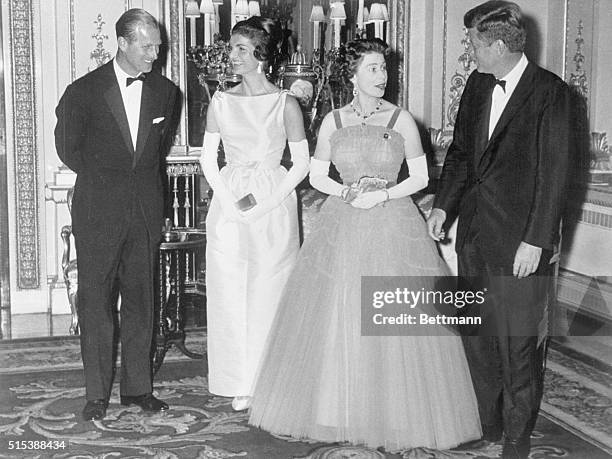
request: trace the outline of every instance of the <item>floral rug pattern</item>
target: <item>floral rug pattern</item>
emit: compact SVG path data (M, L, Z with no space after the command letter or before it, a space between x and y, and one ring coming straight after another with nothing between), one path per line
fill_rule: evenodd
M83 422L80 417L84 396L78 340L66 339L24 344L3 344L0 348L0 458L18 457L53 458L213 458L218 459L236 457L271 459L302 458L306 459L453 458L495 458L501 456L501 444L479 442L451 451L437 451L424 448L388 453L344 444L326 445L315 442L302 442L286 437L276 437L247 425L247 413L231 411L231 399L212 395L208 392L203 361L189 360L172 348L155 381L156 396L168 402L172 409L163 413L145 414L137 406L124 407L119 404L118 385L113 390L106 418L95 422ZM545 382L546 387L541 416L532 438L531 458L612 458L612 403L609 375L571 359L556 351L551 351ZM188 335L187 345L196 352L205 349L205 332L195 331Z
M8 386L4 399L11 398L15 400L10 410L5 406L0 411L0 457L101 458L131 458L150 457L163 459L186 458L213 458L217 459L237 457L269 459L273 457L315 459L375 459L396 457L406 459L437 458L500 458L501 447L499 443L478 442L468 447L450 451L439 451L421 448L387 454L379 451L348 445L322 445L315 442L301 442L285 437L274 437L249 426L246 412L232 412L229 398L214 396L207 391L207 379L202 375L157 381L155 395L169 403L171 407L169 411L152 414L143 413L138 407L124 407L119 404L118 385L114 387L106 417L103 421L84 422L79 418L84 398L84 389L77 378L64 376L76 372L60 372L57 378L34 377L30 382ZM609 457L591 452L586 456L572 456L573 444L560 445L559 439L567 437L567 433L551 422L539 422L538 430L534 432L531 458L574 457ZM260 437L254 441L279 447L281 456L250 451L251 439L246 437L255 433ZM580 450L584 451L585 445L581 443Z
M101 457L91 451L103 448L105 457L126 457L126 450L134 453L133 457L152 457L177 458L181 457L208 458L225 458L246 456L246 452L217 449L206 444L219 439L224 435L248 431L246 413L227 411L228 399L211 395L206 391L207 383L206 378L198 376L156 383L156 395L170 403L172 409L166 412L145 414L136 406L124 407L119 404L118 385L114 388L105 420L88 423L81 422L78 413L57 410L67 405L61 401L76 399L82 404L85 395L83 387L71 387L61 380L42 382L34 382L9 388L23 404L15 407L12 412L0 414L0 434L7 442L16 440L28 430L46 439L58 442L54 444L48 443L50 450L55 449L53 457ZM190 396L205 397L205 404L198 406L182 400ZM25 445L25 449L48 453L52 451L42 451L43 446ZM15 444L8 443L4 450L16 453ZM70 455L61 454L62 450L69 451ZM58 443L63 441L64 449Z

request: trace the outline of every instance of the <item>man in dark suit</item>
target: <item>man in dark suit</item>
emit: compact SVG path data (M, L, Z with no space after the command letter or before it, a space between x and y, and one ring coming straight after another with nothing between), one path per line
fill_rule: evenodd
M456 243L460 278L465 280L464 285L487 290L487 302L461 312L467 315L479 314L483 321L483 327L463 331L465 348L476 392L485 440L497 441L504 437L503 458L527 457L530 447L530 436L536 420L542 395L543 379L544 344L538 337L538 325L542 322L551 272L550 259L558 239L569 152L569 93L567 85L558 77L528 61L523 53L526 35L521 11L516 4L505 1L488 1L467 12L463 19L470 37L477 68L470 76L463 93L455 126L453 142L448 151L434 205L428 221L430 235L436 240L443 238L448 214L459 213Z
M154 271L157 247L160 241L164 207L163 164L177 125L173 122L178 100L178 88L166 78L151 69L161 46L159 26L153 16L141 9L129 9L116 22L118 49L115 59L77 80L68 86L56 110L58 120L55 132L57 152L62 161L77 174L72 207L72 224L78 258L78 310L81 333L81 348L85 373L87 402L82 414L85 420L101 419L105 416L113 380L114 305L117 291L121 294L120 319L121 361L120 392L122 405L135 404L148 411L166 410L169 406L152 395L151 359L154 300Z

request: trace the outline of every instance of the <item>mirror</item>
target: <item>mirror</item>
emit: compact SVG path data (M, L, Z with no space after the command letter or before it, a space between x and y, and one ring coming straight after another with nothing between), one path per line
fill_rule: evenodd
M187 125L187 144L191 147L201 147L205 126L206 111L211 98L216 90L224 90L240 81L240 77L232 73L228 55L227 44L232 26L239 20L247 19L252 14L275 19L283 32L277 60L269 73L269 79L279 86L290 90L300 100L305 116L305 126L312 136L316 135L317 122L330 110L348 102L350 95L346 86L340 79L341 45L360 36L385 38L393 48L393 28L396 11L396 1L356 0L335 1L321 0L262 0L258 1L232 0L190 0L185 3L184 21L186 61Z

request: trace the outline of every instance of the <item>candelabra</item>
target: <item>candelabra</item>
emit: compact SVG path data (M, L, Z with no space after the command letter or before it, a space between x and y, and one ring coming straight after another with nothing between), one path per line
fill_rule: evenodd
M347 65L345 59L346 48L342 40L341 30L343 25L354 31L347 33L348 38L379 38L385 41L387 28L384 26L389 19L388 10L386 4L377 2L371 2L368 9L365 0L358 0L357 14L354 19L347 14L346 1L330 0L327 14L322 1L318 1L313 5L309 20L313 25L313 43L312 66L318 77L318 83L316 88L310 124L311 130L315 130L318 122L328 111L348 103L351 96ZM330 34L329 41L326 40L325 33L328 23L330 27ZM326 41L331 45L326 49ZM369 23L374 26L368 28Z

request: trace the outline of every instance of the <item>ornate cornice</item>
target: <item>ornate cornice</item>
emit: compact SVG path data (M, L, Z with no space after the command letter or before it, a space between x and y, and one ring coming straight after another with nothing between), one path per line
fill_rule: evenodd
M40 260L38 188L35 83L34 79L32 10L32 0L9 0L9 30L11 57L13 63L12 74L13 117L15 166L15 206L16 210L15 229L17 237L17 286L22 289L36 289L40 287Z

